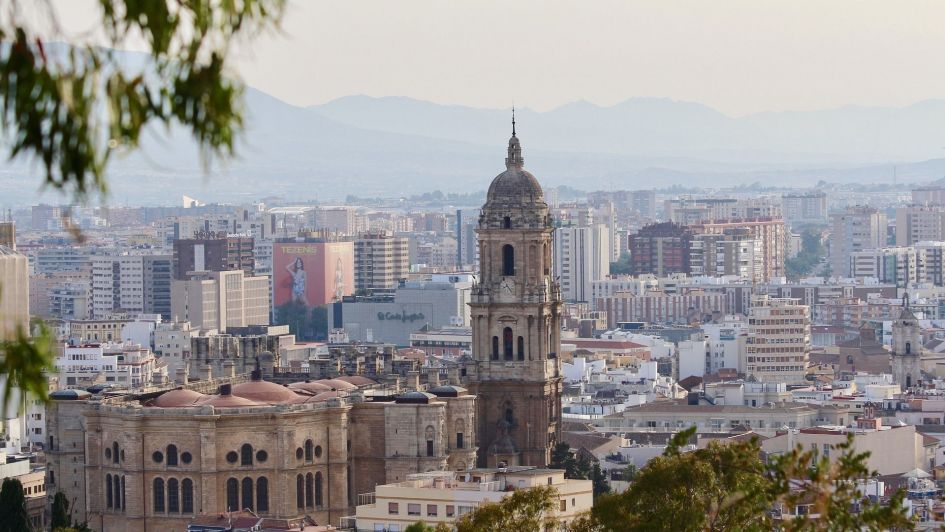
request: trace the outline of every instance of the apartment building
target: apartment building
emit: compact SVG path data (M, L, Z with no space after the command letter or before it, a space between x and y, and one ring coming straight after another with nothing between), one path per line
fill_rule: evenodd
M196 273L189 280L173 281L171 290L172 312L175 320L190 322L194 328L224 332L230 327L241 327L269 324L269 277L247 277L242 270Z
M115 312L159 314L168 319L171 313L171 284L173 257L169 255L113 255L109 256L95 256L92 262L92 318L101 319Z
M804 383L809 359L810 341L810 311L808 306L799 304L799 300L792 298L773 298L769 296L758 296L752 299L752 306L749 311L746 343L743 366L747 375L763 382Z
M372 292L378 290L393 290L400 281L408 277L410 265L408 241L406 237L394 236L389 233L365 233L354 241L354 251L355 288L358 293Z
M831 266L833 275L847 277L851 275L850 257L855 253L866 250L884 247L886 242L886 214L874 208L862 206L854 206L832 216L832 231L829 242Z
M896 246L910 246L922 241L945 241L945 208L939 205L911 205L896 208Z
M562 298L567 301L578 302L592 302L592 281L608 277L611 259L609 229L605 224L595 224L588 226L573 226L557 228L553 235L553 273L560 283Z

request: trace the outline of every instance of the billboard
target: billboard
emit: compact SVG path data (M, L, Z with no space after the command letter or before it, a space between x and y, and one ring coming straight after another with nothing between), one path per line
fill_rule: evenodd
M273 292L274 305L278 306L294 301L299 302L308 307L321 306L354 293L354 242L275 242L273 246Z

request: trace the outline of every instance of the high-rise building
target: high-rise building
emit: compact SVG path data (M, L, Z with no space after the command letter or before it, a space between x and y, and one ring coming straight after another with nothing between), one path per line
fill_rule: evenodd
M736 228L720 233L713 233L694 235L691 242L690 257L690 273L694 276L736 276L760 283L764 280L764 248L762 240L754 238L746 228Z
M25 328L24 333L28 333L30 311L29 302L29 269L27 257L16 252L4 246L0 246L0 340L7 340L12 339L20 328Z
M760 381L786 383L805 383L806 370L809 359L810 341L810 311L808 306L799 304L799 300L792 298L772 298L766 295L754 297L748 315L748 324L743 366L747 375Z
M659 276L664 276L675 273L690 273L690 257L692 233L688 227L670 222L647 225L629 237L629 245L631 265L631 271L633 275L653 274Z
M832 273L836 276L847 277L851 275L851 258L855 252L884 247L886 240L886 215L874 208L862 206L848 207L844 212L832 215L832 232L830 238L830 253Z
M922 241L945 241L945 207L937 205L911 205L903 207L896 208L896 246L909 246Z
M828 222L827 195L821 191L808 191L804 192L787 193L782 195L782 211L785 221L793 226L803 224L824 224Z
M171 284L173 259L171 255L114 255L110 256L95 256L92 262L92 317L99 319L118 311L129 313L161 314L165 319L169 319L171 312Z
M630 208L644 218L655 218L657 206L655 190L639 190L630 192Z
M925 185L912 190L912 203L919 205L945 205L945 186L941 185Z
M31 211L31 229L39 231L54 231L61 230L63 225L63 212L61 207L43 204L32 206Z
M521 148L513 124L513 134L509 141L505 171L497 176L490 185L478 228L481 258L479 283L474 286L470 305L474 360L466 369L471 391L478 395L477 412L480 466L515 465L547 466L552 450L560 438L562 378L559 358L561 301L559 288L551 274L553 226L540 184L532 174L524 170Z
M187 279L190 272L224 271L241 270L248 276L253 275L255 270L254 241L253 237L235 236L228 236L224 233L198 233L195 238L178 239L173 242L174 274L174 279L179 280Z
M763 270L761 276L765 281L784 276L787 236L784 221L778 217L760 217L734 220L701 223L690 228L694 234L725 234L729 232L737 232L750 238L761 242L761 250L763 257Z
M320 206L311 211L311 228L317 230L322 230L343 235L355 235L357 232L356 217L356 210L354 207L340 206Z
M354 251L355 290L360 293L394 289L400 281L407 278L410 266L407 238L394 236L388 233L365 233L354 241Z
M256 277L246 276L242 270L195 273L189 280L173 280L171 292L171 312L176 321L187 321L196 329L215 329L222 333L230 327L241 327L269 324L269 277Z
M592 302L592 282L607 277L610 272L609 267L611 261L609 227L600 223L588 226L580 227L576 226L560 227L554 232L553 251L553 273L560 284L562 297L571 302Z

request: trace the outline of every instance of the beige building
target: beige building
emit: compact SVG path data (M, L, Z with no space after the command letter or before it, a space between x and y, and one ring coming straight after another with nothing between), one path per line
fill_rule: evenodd
M945 241L945 208L939 205L910 205L896 208L896 245L905 247L924 241Z
M355 281L355 289L359 292L365 292L377 290L392 290L397 287L399 281L408 277L410 265L407 237L396 237L386 233L367 233L361 235L354 243Z
M483 504L499 502L516 490L552 485L557 491L558 502L552 515L546 516L562 523L568 523L581 513L590 510L593 503L592 481L565 479L563 470L554 470L529 467L511 467L498 469L475 469L462 473L446 471L410 475L405 481L377 486L374 492L360 495L355 515L344 519L342 523L360 530L402 530L419 520L433 526L443 523L448 525Z
M241 269L232 271L208 272L196 274L189 280L176 280L171 283L171 303L172 315L175 320L188 321L197 329L214 329L224 333L230 327L244 327L252 325L269 325L269 277L247 277Z
M353 512L355 493L373 491L376 485L405 481L410 474L472 468L476 453L475 398L459 387L441 386L426 392L405 392L378 387L373 380L358 376L279 384L262 380L258 369L250 380L232 375L232 363L228 376L189 384L185 379L177 389L107 398L93 397L83 390L54 391L48 410L48 488L51 494L61 490L74 505L74 516L86 516L92 530L183 530L196 515L250 510L263 517L294 519L307 515L320 524L335 524Z
M810 343L810 311L808 306L799 304L799 300L792 298L772 298L768 296L757 296L752 299L752 306L749 313L746 343L743 355L745 372L748 376L764 382L804 383L809 359Z
M694 234L738 234L742 238L759 241L761 246L761 267L760 278L766 281L785 275L785 265L787 234L784 221L779 217L752 217L744 219L700 223L691 227ZM748 252L746 248L746 257Z
M12 339L18 328L24 328L23 332L28 333L30 311L29 300L29 267L27 257L16 252L9 248L0 246L0 340Z
M886 243L886 214L874 208L863 206L848 207L843 213L832 214L832 230L829 241L832 275L846 277L851 275L851 256L855 253L866 250L884 247Z

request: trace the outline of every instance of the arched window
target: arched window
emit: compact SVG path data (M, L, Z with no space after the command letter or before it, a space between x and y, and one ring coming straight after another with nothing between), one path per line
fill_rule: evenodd
M306 507L310 508L314 508L314 478L311 472L306 475L306 482L305 495Z
M505 420L508 424L512 424L514 419L513 415L513 411L511 407L507 407L505 411Z
M106 508L113 508L113 494L111 474L106 474Z
M314 477L314 497L315 507L318 508L323 506L323 490L322 483L323 485L323 480L321 472L317 472Z
M464 449L464 440L465 424L464 420L460 418L456 420L455 426L456 434L456 449Z
M125 477L123 474L121 477L121 510L124 511L125 509L127 499L126 494L125 487L126 489Z
M240 461L241 465L245 466L253 464L253 450L251 445L247 443L241 446L240 457Z
M523 361L525 354L525 344L523 336L518 336L517 343L518 360Z
M165 510L165 503L164 480L160 478L155 478L153 482L153 490L154 512L159 513L163 513Z
M499 340L498 336L492 336L492 360L499 360Z
M512 329L509 327L505 327L503 330L503 352L505 360L513 360L514 355L513 352L513 337L514 337Z
M182 513L189 514L194 513L193 496L193 481L188 478L182 479L181 486Z
M113 463L119 463L119 449L118 444L117 442L113 442L112 447L112 457Z
M253 480L249 477L245 477L242 481L242 488L241 495L242 509L254 509L253 484Z
M905 354L911 354L911 342L906 342L905 347Z
M511 219L509 216L505 216L503 220L503 228L508 229L512 228L511 227Z
M114 495L115 499L114 504L115 509L119 509L123 508L124 503L124 499L121 488L121 478L116 474L113 478L114 490Z
M239 511L239 481L235 478L227 479L226 490L227 511Z
M304 508L305 504L304 493L305 489L304 486L304 478L302 474L298 474L296 479L297 499L297 507L300 509Z
M178 454L177 447L172 444L167 446L166 453L166 462L167 466L178 466Z
M257 499L256 510L258 512L268 512L268 481L266 477L260 477L257 479L256 490L256 495Z
M514 276L515 274L514 246L507 244L502 247L503 272L503 276Z
M313 440L309 439L305 441L305 460L310 462L313 461Z
M179 480L172 478L167 480L167 493L168 513L180 513Z

